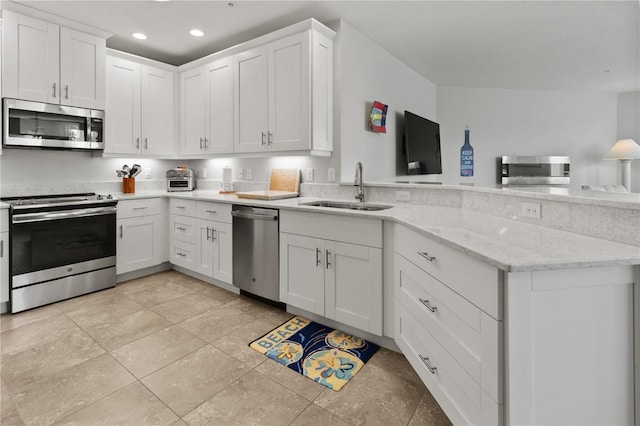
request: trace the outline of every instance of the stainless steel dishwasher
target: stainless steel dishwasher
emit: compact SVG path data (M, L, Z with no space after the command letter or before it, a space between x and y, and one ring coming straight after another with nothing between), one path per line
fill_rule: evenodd
M273 301L279 302L279 211L275 209L269 209L238 205L232 205L233 268L233 284L242 290Z

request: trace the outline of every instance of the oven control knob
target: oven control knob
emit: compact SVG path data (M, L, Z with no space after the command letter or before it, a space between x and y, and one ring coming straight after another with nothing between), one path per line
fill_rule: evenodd
M97 198L97 200L103 200L104 197L102 195L98 195Z
M113 196L110 194L108 194L107 197L107 199L113 199Z

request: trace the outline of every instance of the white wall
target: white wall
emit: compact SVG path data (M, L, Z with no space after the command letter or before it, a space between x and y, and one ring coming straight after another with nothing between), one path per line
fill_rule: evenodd
M339 92L335 103L340 113L334 124L338 126L342 176L341 181L349 182L353 180L356 162L363 162L364 180L368 182L396 181L396 146L400 140L402 130L397 127L402 122L397 120L407 110L432 120L436 119L436 85L418 74L345 22L341 20L339 32L339 56L336 62L339 66ZM369 130L368 121L372 103L377 100L389 106L386 123L387 133L376 133ZM407 180L407 176L400 176L398 180Z
M636 143L640 144L640 92L631 92L627 93L622 93L618 95L617 139L633 139ZM631 179L631 192L640 192L640 160L636 160L632 162Z
M443 171L443 182L448 184L467 183L493 185L497 183L497 171L496 158L505 155L569 155L571 159L571 188L578 188L583 184L616 184L616 163L602 160L617 138L617 97L616 93L539 91L451 87L438 87L437 114L441 132ZM470 142L474 149L475 161L475 177L463 178L459 174L460 149L464 142L464 129L468 124L470 132Z

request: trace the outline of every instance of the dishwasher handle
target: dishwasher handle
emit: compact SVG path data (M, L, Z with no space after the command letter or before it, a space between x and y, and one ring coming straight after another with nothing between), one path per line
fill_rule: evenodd
M235 217L247 219L262 220L268 221L271 220L277 220L279 216L272 214L268 214L242 211L232 210L231 215Z

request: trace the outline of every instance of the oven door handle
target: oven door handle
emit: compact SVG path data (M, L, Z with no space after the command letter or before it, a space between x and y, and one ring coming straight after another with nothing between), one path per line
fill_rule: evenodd
M34 213L14 214L12 217L12 223L16 224L36 222L74 218L86 217L104 215L115 214L118 208L114 207L100 207L98 208L94 208L71 210L58 211L40 212Z

